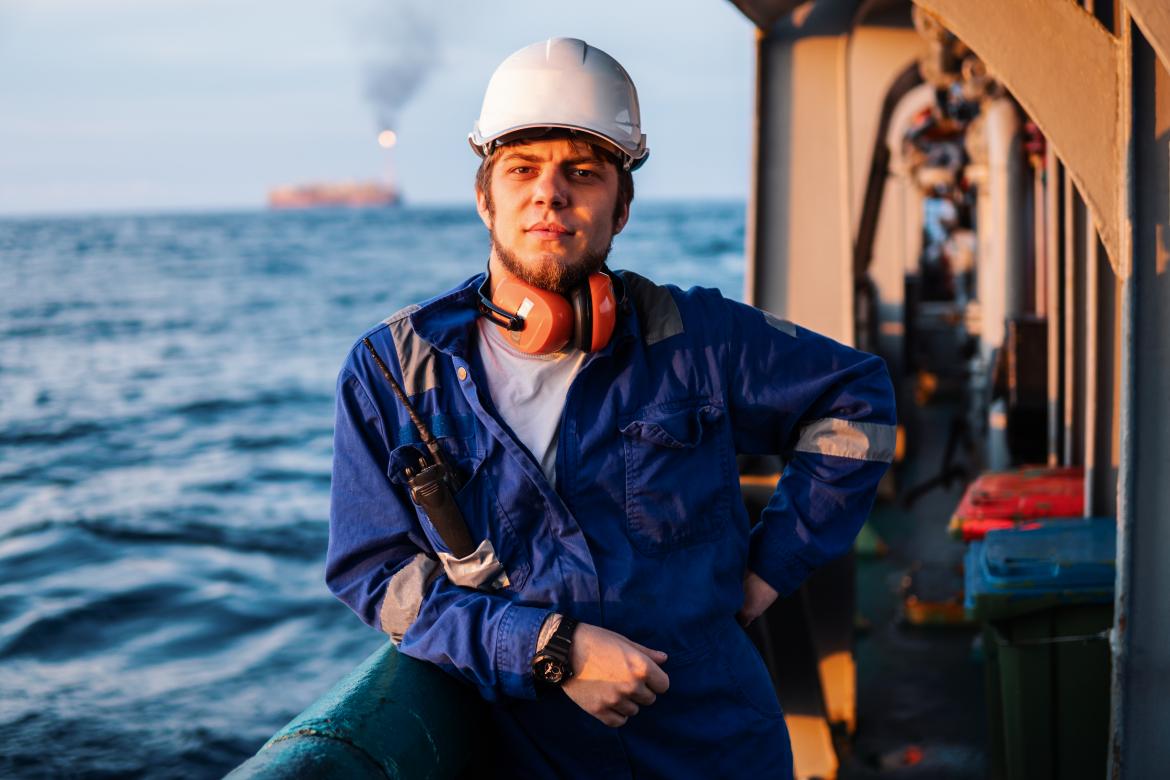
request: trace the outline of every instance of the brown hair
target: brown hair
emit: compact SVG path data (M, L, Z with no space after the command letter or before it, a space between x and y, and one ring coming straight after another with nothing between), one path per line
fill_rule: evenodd
M621 159L610 149L599 142L589 140L590 136L586 136L569 129L553 128L539 135L540 140L548 140L564 138L573 142L587 144L596 158L613 164L618 174L617 195L613 217L615 223L624 210L628 209L634 195L634 185L632 172L624 167ZM505 142L495 147L481 162L476 174L475 185L477 190L483 193L489 213L493 208L490 189L491 176L500 149L510 145L532 140L529 136Z

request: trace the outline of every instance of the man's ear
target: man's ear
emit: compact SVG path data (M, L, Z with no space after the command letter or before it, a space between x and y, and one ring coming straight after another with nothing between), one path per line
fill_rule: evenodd
M488 208L486 195L483 190L476 186L475 194L476 196L477 211L483 223L489 231L492 230L492 222L490 212Z
M613 234L616 235L621 232L628 220L629 216L629 202L623 204L620 213L615 217L614 224Z

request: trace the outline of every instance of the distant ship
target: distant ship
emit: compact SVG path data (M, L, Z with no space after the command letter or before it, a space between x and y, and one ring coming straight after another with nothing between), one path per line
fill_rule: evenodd
M316 183L309 184L277 187L268 192L268 206L273 209L301 209L327 207L342 208L358 208L394 206L400 202L401 196L397 189L382 183L370 181L366 182Z

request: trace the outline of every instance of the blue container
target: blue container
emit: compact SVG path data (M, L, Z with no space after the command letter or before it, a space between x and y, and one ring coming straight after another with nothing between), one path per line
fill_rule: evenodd
M972 543L965 557L965 608L970 617L982 620L999 620L1061 604L1112 603L1115 574L1116 525L1112 518L1092 518L1082 521L1059 521L1036 528L1002 530L989 532L984 541Z

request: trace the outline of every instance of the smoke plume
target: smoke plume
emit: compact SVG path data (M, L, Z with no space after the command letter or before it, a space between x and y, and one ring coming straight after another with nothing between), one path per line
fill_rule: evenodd
M370 7L359 32L359 39L363 46L364 93L373 106L378 131L396 129L403 109L426 81L438 60L438 38L435 22L412 3L390 0Z

